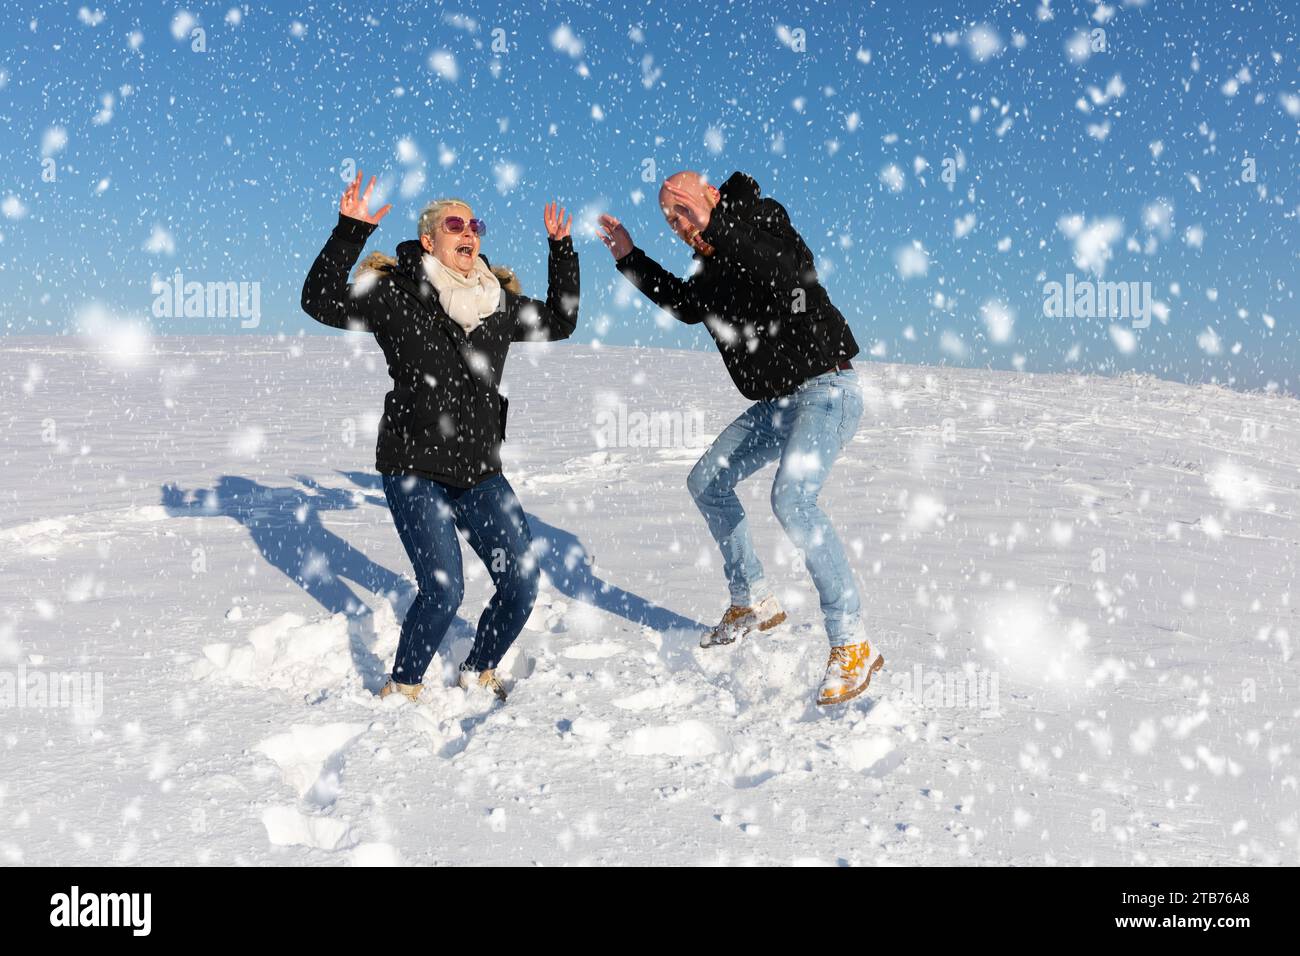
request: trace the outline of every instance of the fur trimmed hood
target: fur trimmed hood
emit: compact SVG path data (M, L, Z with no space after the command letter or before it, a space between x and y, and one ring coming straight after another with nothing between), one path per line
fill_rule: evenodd
M354 274L354 280L369 272L374 272L382 275L395 270L416 279L422 276L421 260L425 251L419 240L407 240L398 245L395 257L379 252L372 252L359 264ZM489 267L500 283L503 289L514 294L521 295L522 291L520 283L515 273L506 266L493 266L485 254L480 253L480 257Z

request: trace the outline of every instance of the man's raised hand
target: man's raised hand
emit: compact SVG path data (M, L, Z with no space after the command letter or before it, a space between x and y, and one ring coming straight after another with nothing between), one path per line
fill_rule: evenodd
M697 233L707 228L711 219L711 210L696 197L679 187L669 182L665 182L662 188L662 194L668 201L663 210L665 217L671 221L674 214L681 216L693 232Z
M617 218L603 213L598 219L599 225L598 235L601 240L611 252L615 259L620 259L633 250L633 242L628 232Z
M391 204L387 204L372 215L368 212L368 205L376 182L373 175L363 194L361 190L361 185L364 174L359 170L356 178L345 191L340 201L340 214L372 224L377 224L392 208Z

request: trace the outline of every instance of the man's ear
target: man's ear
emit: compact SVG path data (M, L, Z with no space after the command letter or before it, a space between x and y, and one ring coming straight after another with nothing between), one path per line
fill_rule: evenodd
M710 184L707 188L707 195L709 196L711 203L711 207L716 207L720 201L720 191L715 187Z

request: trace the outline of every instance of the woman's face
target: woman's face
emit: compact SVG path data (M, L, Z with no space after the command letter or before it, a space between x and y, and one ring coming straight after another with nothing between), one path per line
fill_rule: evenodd
M472 273L480 248L480 238L468 228L468 221L473 215L468 206L454 205L444 208L432 235L420 236L423 248L450 269L466 276ZM448 233L445 224L447 217L459 217L465 225L459 234Z

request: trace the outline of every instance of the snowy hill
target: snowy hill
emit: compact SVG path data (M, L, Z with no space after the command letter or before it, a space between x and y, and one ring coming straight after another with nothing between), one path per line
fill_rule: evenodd
M1300 682L1293 652L1300 525L1300 402L1162 382L860 364L869 402L863 425L821 498L849 546L887 667L867 698L830 712L811 703L826 651L813 589L767 506L771 467L743 487L758 546L792 620L771 637L704 653L694 643L727 603L719 559L684 486L704 443L745 406L712 353L519 346L505 375L511 403L506 471L530 515L549 583L506 668L518 682L506 706L476 711L449 680L489 589L486 574L466 550L467 598L420 706L374 697L394 648L411 576L373 471L374 429L388 383L379 351L366 338L192 338L84 347L70 339L5 339L0 349L5 445L0 521L0 669L28 696L2 711L0 861L32 863L828 863L1300 863ZM31 691L65 673L88 674L79 707L39 706Z

